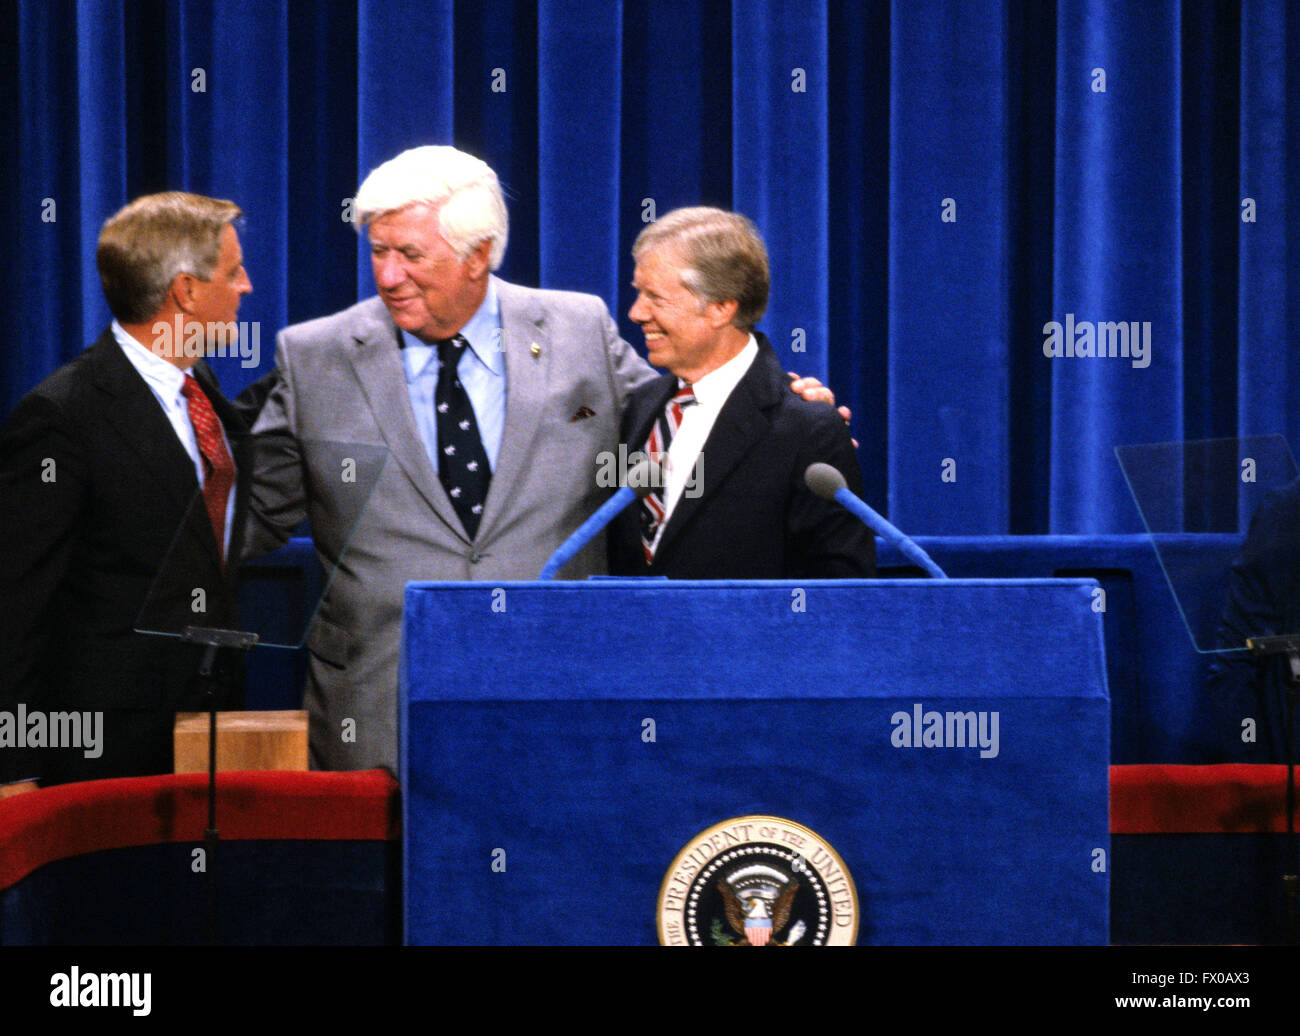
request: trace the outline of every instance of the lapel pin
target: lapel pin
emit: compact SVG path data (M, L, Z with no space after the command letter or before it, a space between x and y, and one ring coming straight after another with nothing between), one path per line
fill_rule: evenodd
M541 347L535 342L530 344L529 351L535 359L541 355Z

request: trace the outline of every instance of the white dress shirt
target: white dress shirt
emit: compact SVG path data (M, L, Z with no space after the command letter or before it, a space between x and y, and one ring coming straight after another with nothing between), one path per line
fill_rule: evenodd
M752 333L742 350L733 358L691 385L697 402L684 408L681 424L669 445L665 476L665 515L656 537L656 546L701 457L702 451L720 412L732 392L751 366L758 354L757 343ZM692 483L692 493L702 492L701 481L707 474L701 461L699 472Z
M161 406L179 441L194 465L197 480L200 487L205 483L204 463L189 415L188 403L182 392L185 378L193 376L151 351L127 332L115 319L111 325L112 332L127 359L144 380ZM236 493L233 486L227 505L223 551L228 551L232 527ZM233 456L223 427L222 434L228 452Z

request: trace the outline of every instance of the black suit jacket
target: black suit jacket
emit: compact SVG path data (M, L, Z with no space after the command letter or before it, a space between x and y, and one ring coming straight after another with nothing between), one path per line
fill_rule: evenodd
M107 330L92 346L25 395L0 432L0 710L105 711L101 756L87 759L84 750L21 750L0 746L0 779L37 776L45 782L169 772L172 766L171 727L175 710L205 708L205 690L214 687L220 708L240 704L243 667L238 659L221 659L210 683L197 677L199 649L177 639L135 632L137 626L179 632L186 624L232 628L238 625L232 573L224 571L215 535L202 501L193 464L152 392ZM239 473L230 557L238 559L246 483L246 428L202 360L193 370L224 426Z
M790 391L789 380L765 336L755 331L760 352L727 399L705 443L697 497L683 494L669 519L651 566L646 564L640 538L637 504L626 509L614 520L608 537L611 573L621 575L664 575L674 578L731 578L742 579L874 577L875 536L856 518L836 503L822 500L807 489L803 476L808 465L821 460L841 470L851 491L861 496L861 477L848 429L832 406L805 401ZM652 425L676 388L677 378L667 374L633 392L624 414L620 436L629 453L644 449Z

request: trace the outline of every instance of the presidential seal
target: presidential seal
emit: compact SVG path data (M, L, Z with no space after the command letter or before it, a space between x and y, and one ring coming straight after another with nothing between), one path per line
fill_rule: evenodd
M778 817L755 815L735 818L715 825L695 836L678 854L665 876L658 898L657 923L660 944L672 946L753 946L854 945L860 913L854 884L840 857L819 835L797 823Z

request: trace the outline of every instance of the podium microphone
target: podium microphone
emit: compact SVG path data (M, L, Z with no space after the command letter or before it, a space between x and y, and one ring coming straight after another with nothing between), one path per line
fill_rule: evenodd
M538 576L539 581L553 579L558 571L593 539L622 511L635 500L643 499L653 489L661 485L663 480L663 468L646 457L631 468L623 486L573 533L552 555Z
M855 515L885 540L894 545L910 560L936 578L948 578L923 549L847 488L846 481L842 473L829 464L818 462L809 466L805 473L805 481L811 491L822 499L835 500Z

